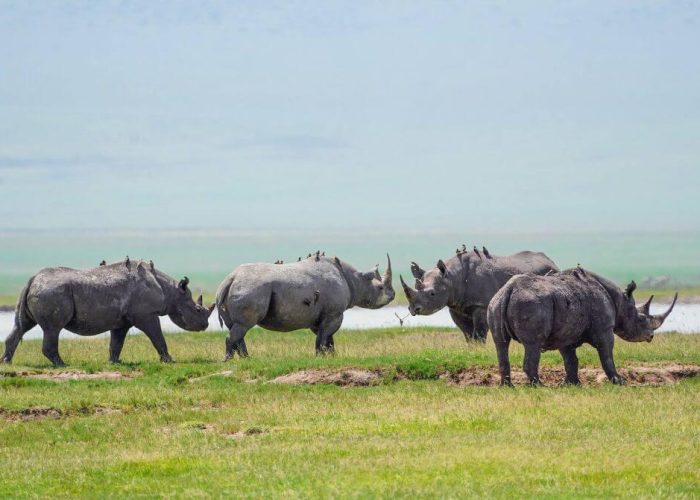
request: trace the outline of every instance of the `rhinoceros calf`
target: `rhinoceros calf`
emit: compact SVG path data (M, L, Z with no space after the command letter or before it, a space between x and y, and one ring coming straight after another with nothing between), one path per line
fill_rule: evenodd
M287 264L270 264L264 263L244 264L235 269L219 286L216 299L220 323L225 324L230 333L226 340L226 360L230 359L236 352L243 357L248 355L244 338L247 331L257 324L270 330L286 332L309 327L316 336L316 353L334 352L333 336L342 324L344 311L354 306L373 309L382 307L391 302L395 295L392 286L391 262L388 256L388 266L383 278L376 268L369 272L360 272L340 259L321 256L317 253L303 260Z
M454 322L463 333L467 341L477 340L483 342L487 334L486 309L494 294L514 275L524 273L544 274L558 271L557 266L544 253L525 251L508 256L497 256L490 253L485 248L480 252L475 248L468 252L463 244L463 250L457 250L456 255L445 262L439 260L435 268L425 272L416 262L412 263L411 270L416 280L415 290L410 288L400 276L401 282L409 303L409 312L413 315L430 315L447 306Z
M159 316L168 315L174 323L186 330L199 331L206 329L214 304L207 308L203 307L201 294L195 304L188 286L189 281L186 277L178 282L166 274L156 269L153 264L128 260L87 270L79 270L61 267L43 269L31 278L21 294L16 311L14 328L6 340L5 352L1 362L10 363L22 336L37 324L43 329L43 354L56 366L65 365L58 352L59 331L64 328L79 335L89 336L111 331L110 358L111 362L118 362L126 335L130 327L135 326L146 334L164 362L172 362L161 329Z
M577 268L549 276L521 275L513 277L493 298L489 305L487 318L497 350L502 385L511 385L508 349L511 338L522 343L525 349L524 370L532 384L540 384L538 368L541 351L558 349L564 360L566 375L565 383L579 384L576 348L586 342L597 349L602 366L609 380L615 384L624 384L624 379L617 373L613 359L614 333L629 342L652 341L654 331L660 327L675 305L677 293L666 313L651 316L649 309L653 296L643 305L636 307L633 295L636 285L633 280L624 292L612 282L592 272Z

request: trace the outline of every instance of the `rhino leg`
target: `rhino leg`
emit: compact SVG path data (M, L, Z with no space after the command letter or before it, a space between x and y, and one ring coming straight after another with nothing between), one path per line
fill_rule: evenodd
M539 344L533 344L529 343L524 345L525 352L523 368L529 380L531 385L541 385L538 370L541 352Z
M570 345L559 350L563 358L566 373L565 384L574 385L580 385L580 381L578 373L579 362L576 353L577 345Z
M111 330L110 335L110 350L109 354L110 358L110 362L115 363L120 363L120 356L124 343L127 333L130 327L128 326L120 329Z
M512 386L511 377L511 371L509 359L509 351L510 337L506 337L497 339L494 337L498 360L501 379L500 384L502 386Z
M611 383L618 385L623 385L626 383L624 378L617 373L613 358L613 351L614 339L611 333L609 338L595 346L597 350L603 369Z
M472 313L473 329L473 333L474 339L481 342L485 342L486 340L488 329L486 309L482 308L478 308Z
M59 354L58 344L60 329L54 328L44 328L42 348L42 352L46 358L56 367L66 366Z
M27 331L36 326L36 322L30 321L30 325L26 324L27 320L26 318L22 326L15 325L12 331L5 341L5 351L3 356L0 360L0 363L11 363L14 354L23 336Z
M158 353L162 362L171 363L173 360L168 351L167 345L163 335L159 317L156 315L150 315L139 318L134 318L132 322L134 326L142 331L147 336Z
M323 319L316 328L312 328L312 332L316 334L316 355L334 354L335 350L333 336L335 334L342 324L343 316L342 315L329 318Z
M459 312L453 309L449 309L450 315L456 325L462 332L466 341L471 342L474 338L473 320L471 316Z
M233 358L236 352L241 357L247 357L248 353L244 338L250 327L234 323L229 330L229 337L225 339L226 349L225 360L229 360Z

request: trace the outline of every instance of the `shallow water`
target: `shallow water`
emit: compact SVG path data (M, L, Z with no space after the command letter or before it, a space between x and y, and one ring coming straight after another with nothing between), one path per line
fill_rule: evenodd
M376 310L354 308L346 312L343 324L341 329L364 329L399 326L396 314L402 317L406 316L408 312L406 306L391 306ZM660 333L674 331L682 333L695 333L700 332L700 304L678 304L663 326L657 331ZM429 316L408 316L404 321L404 326L409 327L420 326L455 327L446 308L433 315ZM4 312L0 314L0 338L5 338L11 331L14 321L14 313ZM171 322L167 316L161 318L161 324L164 331L169 332L181 332L182 330ZM36 327L25 334L24 339L32 339L41 338L42 334L40 328ZM210 318L210 330L220 330L217 316L215 311ZM70 332L63 330L61 334L63 338L81 338ZM656 307L652 307L652 313L660 313L666 308L662 304ZM130 333L140 333L137 329L132 329ZM104 334L97 337L108 335Z

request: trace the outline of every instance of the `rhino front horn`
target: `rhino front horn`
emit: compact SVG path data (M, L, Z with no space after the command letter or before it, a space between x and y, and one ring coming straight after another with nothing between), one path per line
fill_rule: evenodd
M392 276L391 261L388 253L387 255L387 262L388 260L387 268L384 274L383 280L383 284L386 286L390 286L392 281Z
M216 306L215 302L214 304L213 302L207 309L209 313L210 316Z
M412 299L415 295L415 291L410 288L405 282L403 279L402 275L400 275L400 281L404 291L407 298Z
M203 299L202 294L200 294L197 300L197 304L200 306L202 306L203 302Z
M678 293L676 291L672 302L668 309L664 313L657 315L652 315L651 325L654 330L658 329L669 315L674 307L678 297Z

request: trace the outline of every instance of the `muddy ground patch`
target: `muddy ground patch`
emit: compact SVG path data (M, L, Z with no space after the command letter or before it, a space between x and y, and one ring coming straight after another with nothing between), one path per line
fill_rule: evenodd
M13 410L0 408L0 418L9 421L29 421L47 419L58 419L70 416L82 416L105 415L121 413L121 409L107 406L97 405L92 407L81 408L73 410L63 410L51 407L37 406Z
M0 377L13 377L57 381L86 380L127 380L133 378L134 374L127 374L116 371L103 371L90 373L78 370L63 370L61 371L6 371L0 372Z
M347 369L327 370L316 369L299 371L283 375L271 380L271 383L299 385L331 384L341 386L365 386L376 385L386 378L381 370L373 370L354 368ZM696 365L669 364L654 366L636 366L619 369L620 374L626 378L628 385L639 386L655 386L673 384L684 378L694 377L700 374L700 366ZM466 386L497 386L500 382L500 376L497 367L471 367L456 371L443 373L440 378L453 385ZM540 376L544 385L553 386L562 385L565 376L564 367L540 367ZM583 385L599 385L607 382L607 378L601 368L583 368L578 371ZM525 374L519 370L512 370L512 383L523 385L529 383ZM399 371L393 380L405 380L409 378Z

